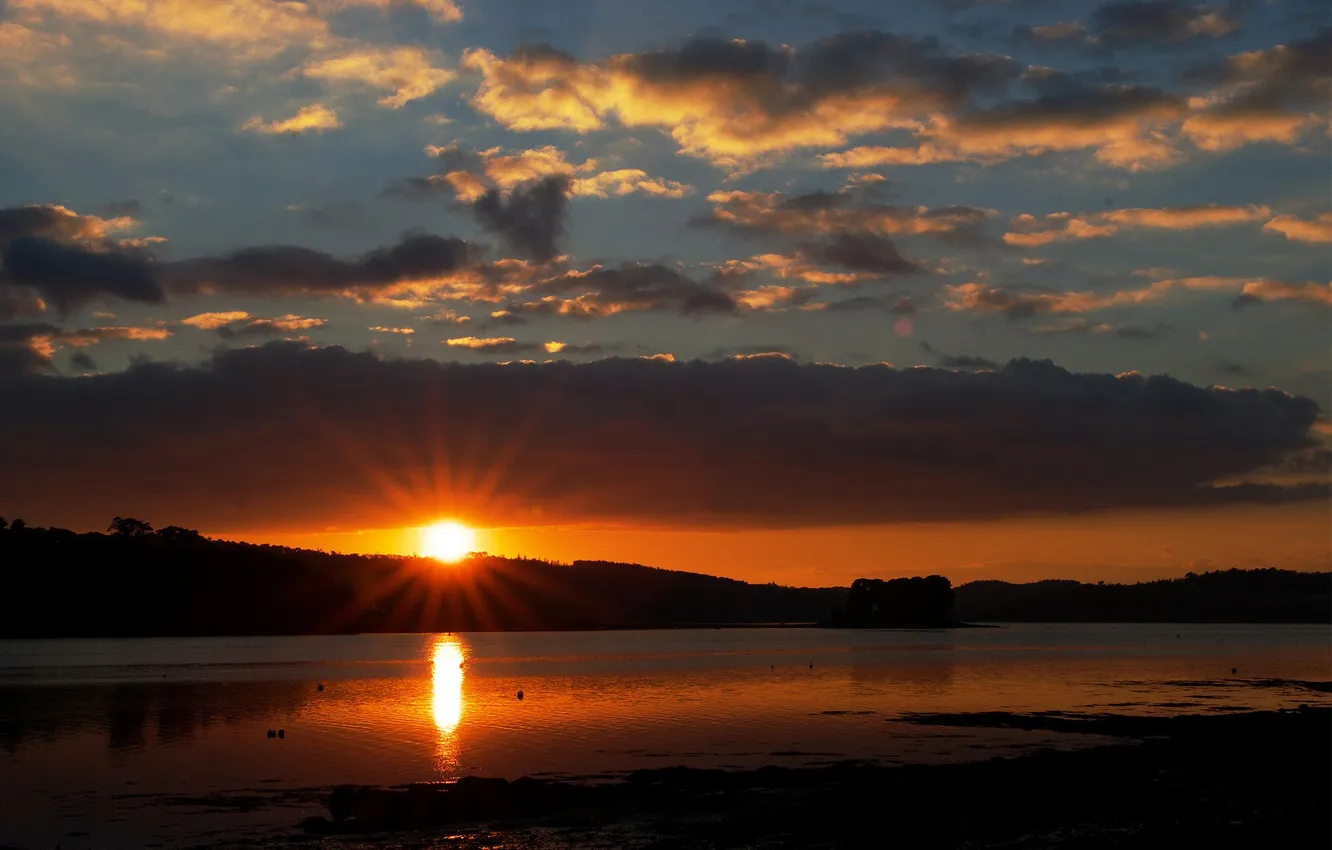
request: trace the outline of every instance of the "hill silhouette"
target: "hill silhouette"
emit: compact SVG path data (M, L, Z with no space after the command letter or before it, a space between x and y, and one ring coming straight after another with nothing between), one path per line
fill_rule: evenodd
M964 620L990 622L1037 622L1332 623L1332 574L1300 572L1267 568L1245 570L1233 569L1188 574L1184 577L1132 584L1092 584L1066 580L1050 580L1019 584L997 581L976 581L957 587L955 594L955 615Z
M415 557L346 554L217 540L175 526L156 530L138 519L117 517L106 534L0 523L0 637L152 636L649 628L733 624L815 623L853 627L943 627L959 620L977 622L1061 621L1332 622L1332 576L1276 570L1231 570L1134 585L1093 585L1059 580L1033 583L973 582L953 589L943 576L887 581L861 579L850 588L796 588L604 561L555 562L474 554L457 566Z

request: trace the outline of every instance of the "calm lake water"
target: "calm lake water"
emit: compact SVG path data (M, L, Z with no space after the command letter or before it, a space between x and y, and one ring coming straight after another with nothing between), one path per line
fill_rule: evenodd
M993 710L1179 714L1327 703L1327 695L1263 680L1332 680L1329 630L1323 626L1017 625L999 629L884 632L777 629L0 642L0 844L49 848L169 846L285 827L319 810L314 789L338 783L391 783L453 779L469 773L491 776L549 775L594 780L645 767L807 765L853 758L895 763L985 758L1034 747L1085 744L1070 735L917 726L900 721L903 713ZM286 737L269 740L265 731L280 728Z

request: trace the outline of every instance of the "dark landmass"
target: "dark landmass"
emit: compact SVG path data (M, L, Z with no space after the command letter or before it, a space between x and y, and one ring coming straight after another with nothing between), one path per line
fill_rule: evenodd
M1261 623L1332 623L1332 574L1268 569L1234 570L1189 573L1184 577L1126 585L1052 580L1017 585L1000 581L976 581L959 586L955 593L955 614L962 620L986 622L1096 622Z
M207 539L188 529L129 526L125 532L107 534L20 527L0 531L0 566L6 590L0 594L0 637L178 636L246 634L304 634L640 628L729 623L807 623L821 621L847 598L845 588L791 588L618 563L579 560L571 564L476 555L457 567L426 558L351 555Z
M974 582L953 589L944 576L883 581L861 578L850 588L793 588L620 563L576 561L571 564L476 554L456 567L425 558L353 555L210 539L182 527L153 528L137 519L117 518L110 533L85 533L0 522L0 637L171 636L653 628L804 624L867 628L939 628L979 622L1332 622L1332 575L1274 570L1230 570L1133 585L1096 585L1057 580L1022 584Z
M933 575L926 577L916 577L885 580L860 578L854 581L847 594L845 606L834 610L829 619L829 625L836 627L859 628L945 628L961 625L954 617L954 591L949 580L944 576Z
M1179 848L1324 847L1332 845L1332 709L1304 707L1297 711L1166 718L1104 717L1080 720L1076 730L1145 739L1074 751L1048 751L975 763L891 767L849 762L821 768L766 768L750 771L669 768L638 771L615 783L579 784L526 778L513 781L467 777L455 783L394 787L337 787L327 797L328 816L307 819L301 844L328 847L433 847L432 838L448 837L448 847L731 847L1096 848ZM918 716L917 722L1051 729L1062 718L998 714Z

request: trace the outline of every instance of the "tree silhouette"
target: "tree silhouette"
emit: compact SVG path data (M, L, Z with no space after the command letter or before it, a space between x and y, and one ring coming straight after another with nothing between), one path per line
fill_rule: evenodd
M153 529L150 523L134 518L115 516L108 527L108 532L116 536L131 537L147 536L153 533Z
M156 535L165 542L173 544L196 543L203 542L206 538L195 530L172 525L157 530Z

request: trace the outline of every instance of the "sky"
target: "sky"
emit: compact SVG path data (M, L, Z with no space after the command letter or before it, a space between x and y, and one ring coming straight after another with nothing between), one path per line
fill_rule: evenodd
M1236 565L1332 569L1332 167L1332 16L1321 1L1073 2L994 0L904 3L383 0L0 0L0 515L91 531L122 514L228 537L350 551L416 551L419 526L450 517L478 528L478 546L497 554L625 560L762 581L822 585L930 571L966 578L1133 580Z

